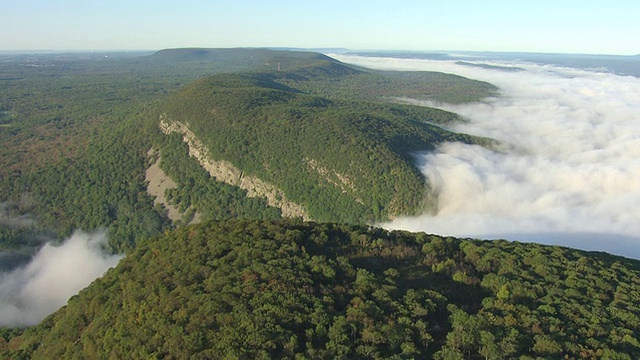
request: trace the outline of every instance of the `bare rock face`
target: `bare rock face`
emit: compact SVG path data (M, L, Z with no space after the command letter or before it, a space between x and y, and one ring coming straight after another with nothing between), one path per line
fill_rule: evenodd
M175 132L183 134L183 141L188 145L189 151L189 155L195 158L199 163L210 175L218 180L241 188L247 191L247 196L252 197L266 197L268 205L280 208L284 217L301 217L306 220L311 220L305 208L301 205L288 200L283 192L274 185L266 182L256 177L247 175L228 161L223 160L215 161L212 158L208 149L184 123L169 120L161 116L159 127L166 135Z
M148 194L154 197L154 204L162 205L167 211L168 218L173 222L182 221L185 214L185 212L180 211L177 207L171 204L164 194L167 189L173 189L177 187L177 185L172 178L167 175L160 167L161 158L158 155L156 149L151 148L148 153L149 159L151 165L146 169L145 178L148 184L147 189ZM198 223L200 215L197 211L190 223Z

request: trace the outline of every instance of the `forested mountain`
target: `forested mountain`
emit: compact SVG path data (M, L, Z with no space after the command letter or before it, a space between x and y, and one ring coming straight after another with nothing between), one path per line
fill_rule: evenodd
M4 356L15 359L30 358L232 358L405 359L416 358L453 359L544 359L577 358L632 359L640 358L640 345L637 330L640 325L640 262L608 255L534 244L447 238L422 233L390 232L366 226L306 223L294 219L268 222L231 220L186 226L142 242L120 264L69 301L68 305L2 346Z
M427 188L424 178L413 164L412 154L433 149L435 145L447 141L488 144L488 140L452 133L432 124L455 121L455 115L435 109L349 100L332 100L306 94L302 91L284 86L262 74L235 75L223 74L197 81L185 87L162 105L161 114L169 124L177 123L185 125L204 145L213 159L228 161L241 170L245 176L254 176L279 188L288 199L303 206L311 219L322 221L368 222L385 220L391 217L424 211Z
M225 158L239 169L277 183L284 195L306 205L311 218L357 221L380 219L405 211L414 213L421 205L422 195L390 204L395 192L408 192L398 180L409 180L406 185L424 194L424 182L413 166L409 151L425 150L442 140L479 141L465 136L452 134L422 122L462 121L455 114L424 108L389 104L399 97L430 98L455 102L476 100L497 94L495 86L447 74L429 73L396 74L352 67L317 53L261 49L170 49L151 54L56 54L4 56L0 58L0 142L0 203L7 204L9 218L27 216L34 220L31 232L43 236L67 237L74 229L92 230L106 227L115 252L134 247L138 238L150 236L174 225L147 192L146 168L150 166L150 149L160 154L161 167L178 185L166 193L175 205L206 220L240 217L270 219L281 216L280 209L261 196L247 198L248 191L236 185L217 181L189 153L189 149L178 141L180 135L166 135L159 130L161 114L171 114L174 121L186 121L179 112L192 116L193 130L214 156L223 149L215 143L216 131L205 126L212 119L198 113L217 101L219 113L228 114L239 109L238 118L218 117L214 121L241 124L246 127L232 134L233 138L248 137L226 149ZM303 143L288 135L278 150L265 136L285 136L288 124L301 124L302 117L308 117ZM338 177L348 173L346 165L364 160L358 175L351 175L361 191L343 199L341 193L353 191ZM12 234L13 229L1 232L0 248L15 249L22 247ZM314 145L327 146L325 154L285 151ZM297 177L295 185L285 178L293 172L282 165L293 165L306 175ZM270 171L257 162L284 153L283 163L272 161ZM338 156L334 134L354 143L352 150L347 143L338 144L343 152ZM373 195L362 194L364 184L376 190ZM188 110L179 101L193 94ZM247 116L261 116L264 122L248 122ZM237 150L253 154L236 161L241 154L228 153ZM359 150L377 158L364 158ZM400 168L400 177L390 174ZM318 202L307 200L319 194ZM291 130L299 133L302 128L293 126ZM331 210L321 207L332 202ZM390 160L388 167L379 161ZM253 150L247 140L256 145Z
M413 164L412 153L426 151L445 141L458 141L491 147L493 141L445 131L441 126L464 119L445 111L397 103L400 97L458 103L498 95L493 85L446 74L419 72L382 72L350 66L316 53L261 49L170 49L151 54L67 54L0 56L0 237L0 259L4 270L17 266L47 239L65 237L75 230L107 229L112 252L128 252L120 263L39 325L28 329L0 329L0 358L434 358L438 359L571 358L639 359L640 297L640 263L623 258L556 247L500 241L484 242L402 232L388 232L362 224L428 209L428 185ZM181 219L170 221L166 205L158 204L150 193L146 170L157 165L172 185L162 190L168 204L182 212ZM184 225L197 218L202 225Z

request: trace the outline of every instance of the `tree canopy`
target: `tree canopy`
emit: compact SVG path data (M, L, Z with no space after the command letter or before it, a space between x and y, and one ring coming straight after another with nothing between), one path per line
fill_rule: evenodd
M69 301L68 305L5 345L5 355L12 358L328 358L386 359L391 358L479 359L638 358L640 351L637 330L640 323L640 262L601 253L589 253L560 247L499 241L462 240L425 234L385 230L359 225L305 223L299 220L259 221L229 220L186 226L143 242L117 266Z
M163 154L161 167L179 186L168 194L175 206L197 210L205 219L240 218L273 219L280 210L269 206L264 198L245 199L247 191L217 181L202 171L183 147L158 130L158 118L161 111L170 112L178 118L192 113L194 129L215 154L220 156L219 136L228 134L233 147L227 147L225 156L246 171L282 186L285 194L306 205L317 220L366 221L404 212L411 213L423 206L422 195L409 199L408 193L424 194L426 184L413 165L409 154L412 149L431 146L437 141L455 140L470 141L469 137L447 132L421 121L436 123L462 120L454 114L415 106L388 104L400 96L432 98L448 89L450 96L473 92L475 97L450 97L450 101L471 101L495 94L493 85L444 74L413 73L413 77L352 67L318 53L262 49L170 49L151 54L52 54L0 56L0 185L0 203L26 208L42 233L61 239L76 229L91 231L106 227L115 252L135 247L136 239L156 234L174 225L146 191L145 169L149 166L148 149L155 148ZM203 92L190 101L194 108L184 109L174 102L199 90L219 94L220 113L230 114L239 109L238 118L224 118L224 122L251 126L234 132L228 127L221 135L206 124L213 121L200 112L216 101ZM18 248L27 243L16 229L0 223L0 247ZM355 191L348 184L352 178L357 186ZM250 116L261 121L248 122Z

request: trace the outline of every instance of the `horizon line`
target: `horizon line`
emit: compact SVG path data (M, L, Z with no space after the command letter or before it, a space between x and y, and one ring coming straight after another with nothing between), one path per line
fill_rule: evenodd
M60 49L0 49L0 54L11 54L18 55L41 54L90 53L123 53L146 52L156 52L164 50L195 49L260 49L314 51L320 52L325 51L358 52L373 52L382 54L387 53L426 54L459 53L476 54L480 53L505 54L533 54L556 55L583 56L604 56L627 57L640 57L640 53L636 54L585 53L579 52L564 52L518 51L482 50L441 50L389 49L353 49L341 47L299 47L277 46L248 46L226 47L186 46L184 47L170 47L155 49L144 48L134 49Z

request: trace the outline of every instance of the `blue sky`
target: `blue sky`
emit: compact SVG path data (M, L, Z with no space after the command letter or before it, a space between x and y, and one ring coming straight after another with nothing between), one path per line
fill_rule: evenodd
M522 1L514 0L425 0L419 1L339 0L305 1L282 0L146 1L124 0L0 0L0 50L110 50L157 49L179 47L342 47L352 49L511 51L614 54L634 55L640 53L640 6L636 0L611 0L606 2L587 0Z

